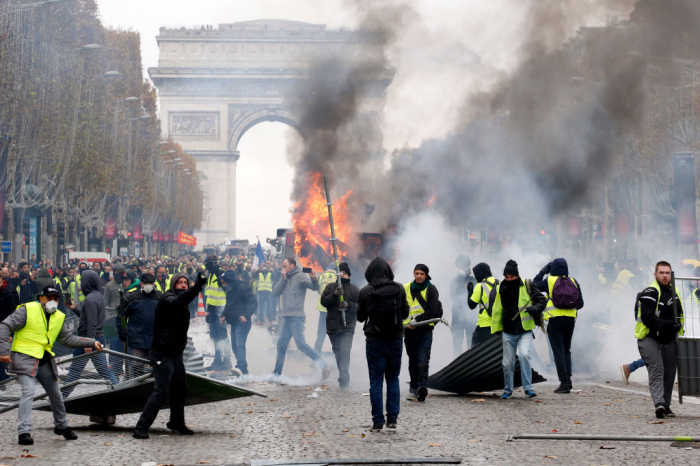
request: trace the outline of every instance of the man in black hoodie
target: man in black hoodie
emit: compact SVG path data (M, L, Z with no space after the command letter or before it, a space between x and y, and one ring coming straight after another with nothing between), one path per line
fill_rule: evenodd
M387 385L386 418L387 427L395 429L400 408L400 397L399 378L403 348L403 320L409 317L409 308L404 287L400 284L393 281L394 275L389 265L384 259L377 257L371 261L365 273L368 285L362 288L359 295L357 313L357 320L365 323L363 328L366 338L366 355L369 373L373 424L372 431L381 431L385 422L383 399L383 386L385 378Z
M326 324L326 330L332 345L332 349L335 356L339 372L339 377L338 381L341 388L349 387L350 378L349 369L353 338L357 319L357 305L360 289L349 281L351 275L349 265L344 262L339 264L343 294L343 301L348 304L345 313L345 324L340 307L340 296L337 281L327 284L320 299L320 304L328 310L325 314ZM321 318L325 317L322 312Z
M20 304L31 302L36 300L36 296L39 290L30 272L30 265L26 262L22 262L18 265L19 277L17 290L19 295Z
M148 432L165 400L169 398L170 421L165 425L170 429L178 432L182 435L194 435L193 431L188 428L185 423L184 408L187 395L187 378L183 360L183 353L187 343L187 334L190 322L189 304L202 290L207 281L200 272L193 287L189 288L189 279L185 274L177 273L172 277L169 290L162 296L156 307L150 358L154 379L154 390L147 402L136 426L133 437L139 439L149 439Z
M543 316L548 323L547 332L559 379L561 384L553 393L564 394L570 393L572 386L571 344L578 310L582 308L584 304L579 282L569 276L568 265L565 259L557 258L545 266L533 280L534 285L541 291L548 294L547 306ZM570 281L568 285L571 294L577 294L576 298L571 297L568 301L572 304L564 305L559 302L561 297L554 295L564 288L558 284L560 279ZM560 304L561 308L555 305L555 301ZM546 274L550 275L545 279Z
M408 318L404 320L404 324L407 328L405 334L405 341L406 351L409 359L410 391L409 401L415 401L424 402L428 394L427 382L433 335L434 324L425 325L413 328L412 323L442 317L442 308L439 301L439 294L437 289L430 281L429 268L423 264L417 264L414 269L414 281L404 285L405 292L410 311Z
M236 358L236 368L240 371L242 375L248 374L248 368L246 354L246 342L252 325L251 318L257 309L258 303L249 284L240 279L240 278L235 270L228 270L221 277L222 286L226 295L226 302L221 319L222 324L228 323L231 328L231 343L232 351Z
M78 336L95 340L105 345L103 330L106 311L106 303L104 297L99 290L99 277L97 273L91 270L84 270L81 275L81 291L85 297L84 301L80 304L73 301L69 307L79 316ZM90 358L99 375L116 386L118 381L108 363L104 353L100 352ZM88 357L71 362L70 370L65 382L69 383L79 378L88 361ZM79 348L74 350L73 356L91 352L91 348ZM64 399L70 395L75 387L70 387L62 390Z

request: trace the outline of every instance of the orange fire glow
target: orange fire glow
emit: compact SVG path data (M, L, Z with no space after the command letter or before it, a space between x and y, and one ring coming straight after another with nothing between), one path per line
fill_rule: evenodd
M328 263L333 260L333 249L330 240L330 227L325 190L321 174L309 172L306 177L306 184L308 188L304 199L295 203L293 214L293 225L295 233L295 254L300 258L302 267L310 267L317 271L323 271ZM339 199L333 199L333 214L336 237L341 241L337 243L339 257L343 257L353 231L348 219L347 201L354 191L350 190Z

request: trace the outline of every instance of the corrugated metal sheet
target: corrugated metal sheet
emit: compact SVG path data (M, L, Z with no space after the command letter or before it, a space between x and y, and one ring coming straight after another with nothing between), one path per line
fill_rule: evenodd
M468 350L443 369L429 377L427 386L431 389L460 394L475 392L502 390L504 386L504 380L502 366L502 339L500 335L493 335L490 339ZM522 386L519 362L516 357L514 380L515 387ZM533 369L532 374L532 384L547 381Z
M700 339L694 338L679 337L677 341L678 345L678 369L679 391L681 396L700 396Z

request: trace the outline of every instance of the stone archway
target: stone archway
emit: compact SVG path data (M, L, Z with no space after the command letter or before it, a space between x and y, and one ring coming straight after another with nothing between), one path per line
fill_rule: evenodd
M160 54L158 67L149 69L149 73L159 92L161 119L164 133L180 144L197 162L197 168L204 180L205 209L202 228L195 233L199 245L218 244L236 235L236 162L239 158L238 143L245 132L256 124L267 121L283 122L299 130L298 119L285 103L284 97L303 79L308 65L314 57L330 54L352 57L362 46L363 54L369 50L381 53L381 40L376 35L365 32L327 30L325 25L282 20L258 20L190 29L161 29L157 38ZM365 103L371 108L383 105L380 92L375 101ZM381 90L389 86L391 76L378 83Z

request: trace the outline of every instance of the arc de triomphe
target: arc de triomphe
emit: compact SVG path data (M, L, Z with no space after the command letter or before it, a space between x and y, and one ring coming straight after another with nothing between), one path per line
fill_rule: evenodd
M236 236L236 162L240 156L237 147L242 135L254 125L264 121L278 121L297 128L297 118L285 103L286 92L300 80L312 59L321 54L339 54L349 57L362 46L363 53L372 52L381 53L381 45L373 35L349 31L330 31L324 25L282 20L257 20L189 29L185 28L175 29L161 28L157 39L160 51L158 67L149 69L149 73L159 92L161 119L164 133L180 144L187 153L195 158L198 170L203 177L205 206L202 229L195 232L199 246L220 243ZM382 98L365 103L370 112L382 105ZM391 82L389 77L384 86Z

